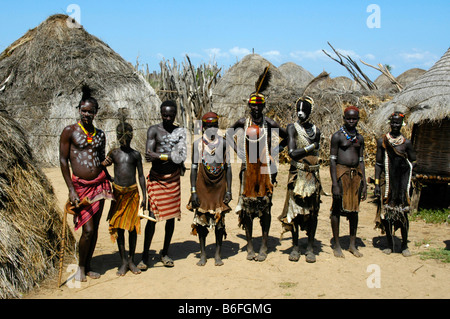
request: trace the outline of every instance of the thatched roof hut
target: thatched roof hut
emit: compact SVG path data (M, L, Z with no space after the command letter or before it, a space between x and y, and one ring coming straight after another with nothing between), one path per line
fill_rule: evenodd
M220 128L225 128L231 125L237 120L245 115L248 110L247 102L250 94L255 91L255 83L266 66L270 65L272 76L269 88L265 93L267 100L267 111L285 109L292 105L302 93L292 88L288 81L274 65L264 58L257 54L250 54L234 65L226 72L213 89L213 104L211 110L216 113L221 117L220 124Z
M95 124L107 133L108 147L112 147L115 140L115 130L121 114L125 114L128 121L135 127L135 137L133 142L138 150L144 150L147 128L159 119L159 107L161 102L148 82L127 62L102 41L89 33L81 26L74 24L72 19L65 15L53 15L9 46L0 56L0 102L3 102L8 113L26 128L32 149L39 152L39 160L45 163L57 164L59 157L59 137L64 127L79 119L77 106L81 98L83 85L88 85L101 106Z
M288 62L279 66L278 69L283 75L290 83L294 87L301 88L305 88L308 84L314 77L311 73L302 67L293 62Z
M404 88L416 80L427 71L419 68L414 68L406 71L397 76L396 79ZM385 91L391 93L398 93L399 91L396 85L392 84L390 80L382 73L374 82L377 87L379 91Z
M62 231L62 213L58 206L56 197L49 182L33 158L31 149L26 139L26 135L20 125L4 112L0 112L0 298L20 298L23 293L27 292L50 274L55 274L58 267L58 256ZM68 227L66 230L69 235L66 247L73 247L74 238Z
M389 130L387 122L388 117L395 111L405 112L408 126L412 128L412 138L417 155L417 172L420 175L444 177L450 177L450 140L449 136L450 128L450 47L439 61L425 73L399 93L393 99L382 106L378 111L374 113L372 120L375 128L379 129L378 133L380 134Z
M308 86L307 90L306 90L305 94L311 94L311 92L316 92L325 90L332 91L344 92L353 91L359 91L363 88L355 81L347 77L343 76L332 78L328 75L320 80Z

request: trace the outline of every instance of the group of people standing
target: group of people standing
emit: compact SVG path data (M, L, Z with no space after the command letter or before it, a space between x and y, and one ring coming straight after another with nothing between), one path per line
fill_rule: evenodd
M270 80L270 72L267 67L256 83L255 90L248 99L249 115L235 122L225 136L219 134L218 115L212 112L202 115L202 136L193 142L190 175L191 195L186 208L193 212L192 234L198 235L200 244L200 259L196 265L203 266L207 261L205 246L209 230L214 230L216 243L215 266L223 265L221 254L222 243L226 235L225 216L231 211L232 187L231 152L235 152L243 160L239 173L240 189L235 210L239 218L239 225L245 230L248 260L265 261L268 251L267 244L272 216L271 212L273 191L277 175L274 159L285 146L291 159L284 209L278 218L285 231L291 231L293 247L288 260L298 261L301 254L298 241L300 231L306 231L308 239L305 259L308 263L317 261L313 248L323 190L319 172L319 156L321 132L309 119L315 107L313 99L306 96L300 97L295 104L298 121L283 128L275 121L265 116L263 112L266 104L264 92ZM169 256L169 248L177 219L181 217L181 177L186 170L184 165L187 155L186 134L184 129L174 124L178 107L174 101L164 101L160 107L162 122L148 128L145 160L152 163L148 177L144 176L141 154L130 147L134 129L127 123L120 123L117 128L117 140L121 146L105 154L106 139L104 132L92 125L100 105L88 94L83 96L79 105L80 121L65 128L61 134L60 147L61 170L69 191L68 205L74 213L75 230L82 229L79 245L79 268L75 278L79 281L101 277L90 266L98 234L98 227L106 198L112 200L108 216L110 237L117 242L122 263L116 274L123 275L129 270L136 274L148 268L149 250L157 222L165 221L164 245L160 252L161 262L167 267L174 267L174 262ZM330 167L333 199L330 216L334 242L333 249L335 257L344 257L339 240L340 217L345 216L349 222L350 241L349 250L356 257L362 256L356 245L359 205L368 196L364 162L364 138L357 130L360 109L351 105L344 110L342 127L331 136ZM388 254L393 251L392 228L402 228L402 255L410 256L407 244L410 183L415 160L412 143L400 133L405 116L397 111L389 118L391 130L378 140L375 170L375 195L381 198L375 224L386 232L388 245L384 252ZM142 259L139 263L135 263L136 244L142 216L147 218ZM257 254L253 247L253 220L259 218L262 231L262 244ZM280 143L272 146L272 137L276 130ZM125 230L129 232L129 252L125 248ZM114 178L109 174L107 168L114 164ZM142 195L140 199L138 185ZM148 210L148 215L141 213Z

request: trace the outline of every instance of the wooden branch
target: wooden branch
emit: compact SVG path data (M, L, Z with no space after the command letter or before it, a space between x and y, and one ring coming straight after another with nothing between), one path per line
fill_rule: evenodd
M390 72L386 67L381 64L378 64L378 67L376 67L365 62L361 60L360 59L361 63L362 63L379 71L389 79L391 83L397 87L399 91L403 91L403 87L397 80Z
M336 62L345 67L350 74L356 82L362 86L362 87L367 89L372 90L376 89L376 85L370 80L368 76L364 74L364 73L354 60L349 56L344 56L340 53L328 42L327 42L339 59L339 60L333 57L324 50L322 50L326 55ZM344 62L343 58L349 62L347 63Z

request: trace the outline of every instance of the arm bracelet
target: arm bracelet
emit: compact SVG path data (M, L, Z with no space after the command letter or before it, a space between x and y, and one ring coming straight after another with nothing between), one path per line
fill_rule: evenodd
M191 194L197 193L196 192L196 187L191 187Z
M167 161L169 158L170 157L166 154L161 154L159 158L159 159L163 161Z
M308 146L304 148L307 153L315 149L315 144L312 144L308 145Z
M330 155L330 160L337 160L337 155Z
M379 185L379 179L375 179L375 185Z

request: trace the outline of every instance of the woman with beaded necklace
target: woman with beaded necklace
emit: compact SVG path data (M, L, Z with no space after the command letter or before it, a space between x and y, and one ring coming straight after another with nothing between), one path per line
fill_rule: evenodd
M216 238L215 265L220 266L224 264L221 258L221 250L223 238L226 237L225 222L225 216L231 209L228 205L232 198L231 188L232 184L232 170L229 161L225 139L218 134L218 114L209 111L202 118L202 129L203 135L193 143L192 160L190 180L191 184L191 196L188 204L187 209L194 212L194 216L192 226L192 235L198 234L201 252L198 266L204 266L207 261L205 243L208 232L208 228L214 229Z
M358 223L358 216L360 200L365 200L367 195L367 186L365 178L364 153L364 139L358 132L356 128L359 118L359 109L354 106L350 106L345 109L343 118L344 124L331 138L330 157L330 172L332 183L332 189L333 201L331 211L331 224L334 240L334 255L337 257L344 257L341 248L339 240L339 230L340 216L346 216L349 221L350 243L349 250L355 257L361 257L362 255L356 247L356 235Z
M394 249L392 229L401 228L402 243L401 246L402 255L406 257L411 256L410 252L407 245L408 239L408 230L409 226L408 215L410 208L410 197L409 193L411 182L412 171L415 165L416 155L411 141L405 138L401 133L401 129L404 119L404 115L400 112L394 112L389 119L391 130L380 138L377 142L377 147L375 171L375 196L380 197L379 205L375 222L377 227L386 232L388 247L382 251L389 255Z

